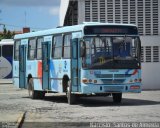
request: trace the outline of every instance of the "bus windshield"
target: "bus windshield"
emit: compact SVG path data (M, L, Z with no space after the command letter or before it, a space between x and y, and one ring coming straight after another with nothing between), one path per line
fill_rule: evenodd
M83 56L83 58L82 64L83 68L97 69L121 69L134 68L132 69L139 68L140 66L140 49L141 49L139 37L135 36L113 36L109 37L105 36L107 37L85 37L84 42L85 40L86 49L86 53L84 58Z

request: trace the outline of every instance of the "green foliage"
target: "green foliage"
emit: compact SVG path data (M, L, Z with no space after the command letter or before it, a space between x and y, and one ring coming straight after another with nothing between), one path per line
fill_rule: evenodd
M0 33L0 40L5 39L12 39L15 34L15 32L11 32L10 30L7 30L4 26L3 31L4 32Z

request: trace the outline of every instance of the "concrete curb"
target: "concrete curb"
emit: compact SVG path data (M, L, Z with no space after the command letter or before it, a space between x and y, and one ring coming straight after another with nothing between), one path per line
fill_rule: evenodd
M17 128L21 128L21 127L23 123L25 118L26 112L22 112L24 113L21 113L16 123Z
M13 80L11 79L0 79L0 84L13 84Z

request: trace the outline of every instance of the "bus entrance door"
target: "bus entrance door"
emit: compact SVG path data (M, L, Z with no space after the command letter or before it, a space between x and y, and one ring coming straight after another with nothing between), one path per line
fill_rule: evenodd
M79 75L78 60L79 56L78 58L78 52L79 54L78 49L78 38L76 38L72 40L72 44L71 57L71 84L72 88L71 86L71 91L78 92L79 91L78 87L79 89L78 84L79 86L79 78L80 80Z
M19 58L19 88L26 88L26 46L24 45L20 45L19 48L19 53L20 51Z
M49 70L50 64L49 65L50 61L50 46L49 42L43 42L42 45L42 89L45 90L50 90L51 89L49 85L50 85L49 78L49 74L50 68Z

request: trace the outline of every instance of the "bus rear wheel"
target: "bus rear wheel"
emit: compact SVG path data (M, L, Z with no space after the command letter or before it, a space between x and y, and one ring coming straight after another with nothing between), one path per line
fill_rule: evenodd
M67 88L67 94L66 92L67 96L68 104L73 105L71 104L75 104L76 100L76 96L75 95L71 93L71 82L70 81L66 82L68 83Z
M29 97L32 99L43 99L45 95L45 92L39 91L34 90L34 85L33 80L34 79L30 78L28 84L28 89Z
M121 103L122 99L122 93L114 93L112 94L113 98L113 102L117 103Z

